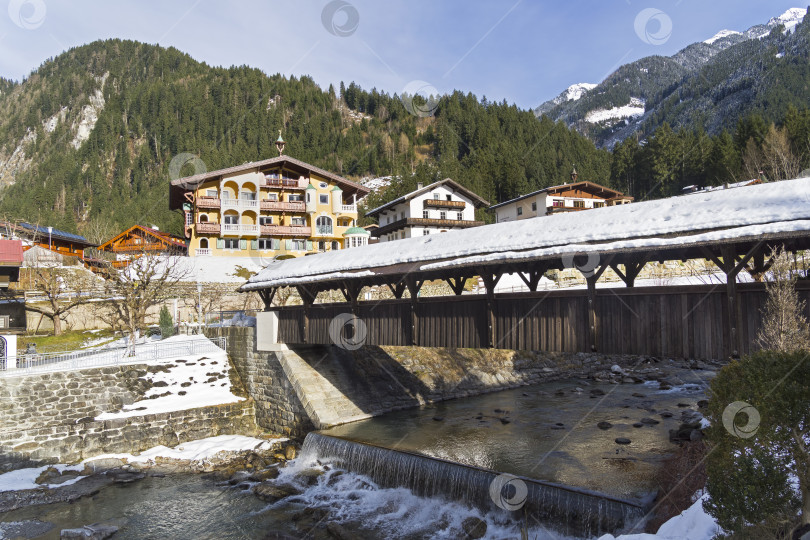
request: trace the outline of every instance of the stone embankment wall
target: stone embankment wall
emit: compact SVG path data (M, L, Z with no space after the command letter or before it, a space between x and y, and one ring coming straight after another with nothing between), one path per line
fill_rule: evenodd
M142 398L152 384L144 378L149 367L145 365L128 365L66 372L40 374L17 377L0 378L0 471L46 463L69 463L106 453L138 452L159 445L173 446L186 441L218 435L233 434L257 434L253 402L249 400L229 404L171 412L100 421L94 420L101 412L114 412Z
M363 347L352 352L332 346L301 346L274 352L255 351L255 328L234 327L211 329L212 335L228 336L229 354L249 393L256 402L257 424L279 434L301 437L310 430L353 421L423 404L566 378L583 377L619 382L628 378L621 370L611 371L612 366L633 367L634 382L663 377L654 360L641 357L577 353L555 353L486 349L445 349L410 347Z

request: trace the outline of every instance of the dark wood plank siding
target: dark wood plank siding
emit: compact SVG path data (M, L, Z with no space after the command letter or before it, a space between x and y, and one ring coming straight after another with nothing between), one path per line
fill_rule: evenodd
M597 332L597 351L607 354L627 354L704 359L723 358L727 349L728 304L725 284L711 285L597 289L596 304ZM513 293L496 295L493 305L495 323L493 340L496 348L563 352L590 352L586 290L561 290L532 293ZM464 295L451 297L420 297L417 307L419 345L427 347L478 348L487 346L488 324L486 297L482 295ZM411 300L402 299L359 303L356 309L367 330L366 345L411 345ZM308 309L309 331L305 341L303 333L304 307L292 306L279 309L279 340L284 343L332 344L329 326L338 315L352 316L351 304L315 304ZM756 339L767 294L762 284L748 283L737 286L743 323L738 330L741 337L741 355L758 350ZM801 299L810 304L810 283L800 281L797 287ZM810 318L810 305L804 313Z

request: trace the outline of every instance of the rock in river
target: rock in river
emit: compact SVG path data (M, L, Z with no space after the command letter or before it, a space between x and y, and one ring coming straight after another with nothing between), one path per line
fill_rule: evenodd
M605 430L612 428L610 427L613 427L612 424L606 421L602 421L597 424L598 429Z
M462 523L462 529L465 534L465 538L476 539L484 537L487 531L487 526L486 522L476 517L472 516L465 519Z
M627 445L631 443L631 440L627 438L624 438L620 437L615 439L615 443L618 444L623 445Z

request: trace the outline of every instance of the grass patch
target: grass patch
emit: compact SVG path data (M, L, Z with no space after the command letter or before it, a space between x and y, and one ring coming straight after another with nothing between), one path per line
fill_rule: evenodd
M25 352L27 345L32 343L36 345L37 352L41 353L50 352L55 352L82 348L85 344L91 340L105 338L105 341L98 344L102 345L110 342L115 339L112 330L106 329L101 330L71 331L67 331L58 336L50 335L33 335L21 336L19 341L18 350L21 354Z

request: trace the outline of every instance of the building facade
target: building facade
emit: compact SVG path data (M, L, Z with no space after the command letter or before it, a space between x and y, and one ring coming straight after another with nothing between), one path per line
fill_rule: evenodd
M183 239L157 229L138 225L134 225L99 246L98 250L112 254L116 258L112 262L113 268L124 268L132 261L145 254L157 254L184 256L187 254L187 246Z
M170 189L170 208L183 211L189 256L287 257L346 248L343 234L357 224L357 199L367 194L369 189L346 179L285 155L279 157L173 180ZM279 152L283 151L283 141L279 140Z
M575 170L571 174L572 183L545 188L492 206L488 209L496 214L496 223L526 219L564 212L578 211L622 204L632 203L633 198L613 189L594 183L586 181L577 181L577 174Z
M382 242L445 232L454 229L460 229L483 225L483 221L475 221L475 209L486 206L490 203L449 178L426 186L418 185L416 190L366 213L366 217L377 217L379 227L372 229L371 234Z

